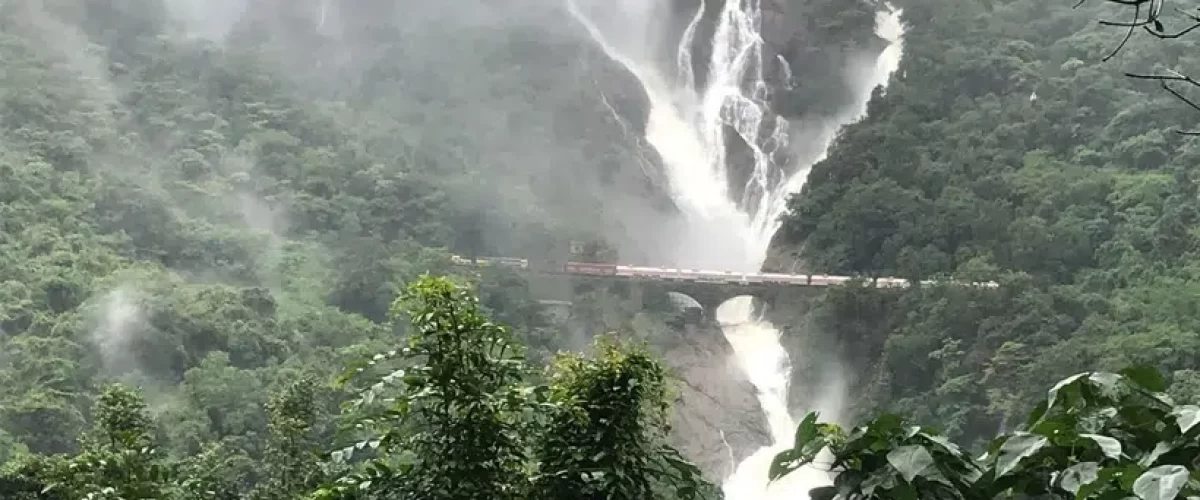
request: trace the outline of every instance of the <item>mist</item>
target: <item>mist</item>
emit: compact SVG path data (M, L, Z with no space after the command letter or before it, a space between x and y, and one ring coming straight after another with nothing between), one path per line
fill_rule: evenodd
M414 172L441 180L463 172L473 173L469 181L444 186L463 210L488 214L478 231L486 237L474 251L540 258L535 240L548 229L576 234L579 240L604 240L620 249L623 258L651 263L661 244L654 237L672 210L670 200L661 195L662 173L654 152L639 142L645 96L632 77L601 53L559 5L523 0L457 2L453 5L413 1L394 6L381 2L301 2L288 15L288 24L272 17L270 5L223 2L212 4L175 0L170 11L185 32L217 44L233 44L246 39L264 40L264 49L285 75L314 95L347 103L343 122L372 140L370 146L405 160L398 168L412 169L435 164L437 170ZM334 84L314 84L313 73L338 75Z
M864 48L835 72L832 94L855 97L850 108L788 120L772 104L803 75L759 34L756 16L710 12L690 2L481 0L459 2L162 0L93 1L84 6L27 0L7 6L10 23L26 31L78 92L81 143L76 156L104 195L94 208L101 226L119 236L121 258L157 261L188 283L264 288L280 303L291 293L281 269L296 250L329 264L345 286L324 297L329 303L381 321L400 277L428 270L416 256L394 257L416 244L455 252L537 259L548 252L548 240L600 241L616 249L621 264L756 271L761 268L788 196L798 191L840 126L858 117L880 76L874 65L879 53ZM130 355L148 317L135 299L154 287L136 278L90 291L95 325L88 334L107 373L149 373L169 377L180 367L146 367L147 358ZM414 220L433 212L452 230L425 234ZM130 37L150 33L158 42L135 55L124 49ZM338 203L355 204L352 215L334 213ZM723 375L732 364L724 358L712 363ZM269 102L244 101L271 89Z
M792 81L774 82L766 69L773 59L761 33L763 10L758 2L730 1L711 9L701 2L678 39L664 41L659 35L670 31L670 19L643 3L608 4L591 0L567 0L572 12L604 52L638 78L651 103L646 123L646 139L662 157L670 192L682 215L674 231L677 238L667 261L671 267L760 271L789 197L804 186L809 168L823 158L839 128L861 118L876 87L885 86L898 66L903 46L898 12L877 12L873 32L888 43L883 52L846 61L843 85L848 88L852 104L828 117L813 117L799 122L802 134L793 134L789 120L773 111L768 95L773 86L790 86ZM803 352L804 358L820 356L832 360L819 381L799 380L813 391L809 400L790 402L793 365L777 328L756 312L752 296L729 298L714 312L735 359L757 391L759 405L769 428L769 441L739 463L723 485L730 499L791 498L830 481L826 472L810 467L780 483L767 482L771 458L791 445L795 422L792 417L793 406L820 411L838 421L848 398L845 373L834 352ZM676 47L674 60L659 58L671 46Z
M136 290L126 285L117 288L105 294L99 299L92 320L97 324L91 331L91 340L98 347L103 369L112 374L123 374L138 371L139 363L134 354L135 343L141 338L144 322L144 316L137 302Z
M539 251L533 241L548 228L610 243L627 263L657 265L682 260L705 265L702 258L682 258L679 251L715 241L693 231L678 206L678 179L670 180L659 153L643 139L650 98L632 73L604 52L569 9L570 4L517 0L440 3L307 0L289 3L236 0L162 0L160 10L171 20L165 27L167 36L223 47L253 43L298 90L343 103L347 108L336 117L368 141L366 145L401 160L394 167L442 181L452 173L471 172L470 180L444 185L455 206L488 216L476 219L484 241L461 245L481 252L510 253L520 258ZM651 71L688 55L673 48L688 26L694 11L671 2L625 2L592 16L599 27L618 33L619 52L633 58L643 78L663 81L680 76ZM63 19L28 2L23 16L78 75L84 76L99 103L112 104L131 91L109 77L109 62L77 18ZM142 149L134 154L144 159L163 155L187 138L156 137L147 142L160 151ZM161 184L154 171L135 174L133 180L156 192ZM801 157L816 153L804 148L820 141L791 140L788 154ZM800 134L829 135L829 126L796 122ZM730 247L726 259L753 250ZM746 195L745 203L762 203L759 195ZM208 209L187 207L184 212L193 215Z

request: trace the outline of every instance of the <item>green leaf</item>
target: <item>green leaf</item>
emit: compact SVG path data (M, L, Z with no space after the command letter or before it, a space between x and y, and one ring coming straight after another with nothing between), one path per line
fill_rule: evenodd
M1089 484L1098 479L1100 469L1098 463L1094 462L1082 462L1074 465L1063 471L1059 484L1060 488L1075 494L1079 493L1080 488Z
M1123 377L1115 373L1105 372L1091 372L1088 377L1088 381L1092 388L1099 391L1099 395L1106 398L1117 398L1127 386L1121 383ZM1093 403L1092 398L1095 396L1089 391L1083 393L1084 397L1087 398L1089 403Z
M1100 447L1105 456L1112 459L1117 460L1122 456L1122 448L1121 444L1118 440L1111 437L1093 434L1080 434L1080 437L1091 439Z
M893 473L877 473L868 475L866 479L862 481L859 487L861 494L866 498L871 498L873 493L877 490L891 490L897 487L898 482L897 475Z
M903 424L903 418L899 415L888 413L884 413L875 418L873 422L869 425L870 429L880 434L889 434L901 428Z
M1200 424L1200 406L1194 405L1184 405L1175 408L1170 415L1175 417L1181 432L1186 434L1190 430L1198 424Z
M1056 396L1056 391L1051 393L1049 398L1038 403L1030 413L1027 421L1031 423L1038 422L1043 417Z
M1116 468L1116 473L1112 476L1118 483L1123 490L1131 490L1137 480L1147 469L1136 464L1129 464L1122 467ZM1103 470L1102 472L1102 480L1105 476Z
M1154 449L1148 454L1138 461L1138 464L1143 467L1149 467L1155 463L1158 458L1174 449L1176 445L1175 444L1163 441L1158 443Z
M1067 416L1060 414L1055 414L1044 418L1028 428L1029 432L1051 438L1058 436L1062 433L1075 430L1077 421Z
M1028 421L1034 423L1042 419L1049 410L1055 407L1061 398L1060 397L1064 390L1069 391L1073 390L1077 391L1082 382L1081 381L1084 377L1088 376L1090 372L1082 372L1063 379L1058 382L1048 391L1046 399L1035 406L1030 415Z
M1149 366L1134 366L1123 369L1119 373L1131 381L1144 388L1153 392L1163 392L1167 390L1167 382L1157 369Z
M926 432L922 432L918 435L934 444L942 448L949 453L959 458L966 457L958 446L942 436Z
M1007 474L1017 467L1022 459L1034 455L1049 442L1046 437L1020 432L1013 435L1004 442L996 459L996 468L995 477L998 478Z
M1179 465L1164 465L1150 469L1137 478L1133 486L1133 493L1143 500L1173 500L1187 483L1189 473L1187 468Z
M928 469L934 465L934 459L924 447L919 445L908 445L893 450L887 454L887 460L907 482L912 482L913 479L922 474Z
M1057 393L1069 385L1076 382L1082 378L1090 374L1087 372L1083 372L1068 377L1061 380L1052 387L1049 392L1048 406L1053 406Z
M808 492L810 500L831 500L836 498L838 491L836 487L830 486L823 486L821 487L813 488Z
M790 473L800 466L801 450L795 449L790 449L779 453L774 457L768 472L769 479L773 481Z
M1107 467L1099 470L1097 480L1080 485L1079 491L1076 492L1075 498L1081 500L1089 497L1093 494L1104 489L1116 477L1126 472L1127 468L1121 467Z
M804 418L798 426L795 435L793 447L799 450L805 449L810 442L820 437L820 433L818 429L817 422L818 414L815 412L810 412Z

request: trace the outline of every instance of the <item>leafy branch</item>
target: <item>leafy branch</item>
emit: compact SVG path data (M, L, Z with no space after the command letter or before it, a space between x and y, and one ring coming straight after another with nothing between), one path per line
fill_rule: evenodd
M835 499L911 498L956 500L1006 498L1028 495L1044 498L1102 499L1135 497L1145 500L1162 500L1200 496L1200 406L1176 404L1164 393L1167 383L1154 369L1134 368L1117 373L1085 372L1060 381L1032 413L1027 423L1012 433L994 438L983 455L974 459L929 428L906 426L898 415L884 415L848 433L836 425L818 423L815 414L807 415L797 430L794 447L777 455L770 472L772 481L814 462L818 454L827 451L834 457L830 470L837 474L832 486L817 487L810 493L813 499Z

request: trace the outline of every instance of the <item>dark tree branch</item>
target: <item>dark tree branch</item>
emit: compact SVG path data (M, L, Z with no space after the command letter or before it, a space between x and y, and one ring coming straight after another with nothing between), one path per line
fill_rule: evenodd
M1168 70L1168 74L1152 74L1124 73L1131 78L1145 80L1153 80L1158 82L1162 88L1184 103L1195 110L1200 111L1200 104L1182 94L1181 92L1170 86L1169 82L1182 82L1195 87L1200 87L1200 82L1188 76L1173 70ZM1200 131L1191 131L1175 130L1180 134L1194 136L1200 136Z
M1134 12L1132 20L1127 22L1100 20L1099 23L1104 26L1128 28L1125 35L1115 49L1101 60L1108 61L1122 51L1132 37L1135 30L1141 28L1152 36L1159 39L1176 39L1200 28L1200 16L1190 13L1178 8L1173 9L1191 22L1190 26L1175 32L1167 32L1161 19L1167 0L1102 0L1107 3L1133 7ZM1171 83L1178 82L1194 87L1200 88L1200 82L1177 71L1169 70L1167 74L1153 74L1125 73L1128 78L1157 81L1164 90L1196 111L1200 112L1200 104L1184 95L1180 90L1172 87ZM1183 135L1200 136L1200 130L1189 131L1177 130L1175 132ZM1088 0L1078 0L1074 7L1078 8ZM1143 6L1148 6L1146 17L1142 18Z
M1132 36L1136 28L1143 25L1138 22L1141 12L1141 5L1136 5L1134 12L1134 22L1127 24L1128 29L1123 39L1114 50L1102 59L1102 61L1106 62L1116 56L1125 46ZM1100 21L1101 25L1121 26L1121 24L1105 21Z
M1160 22L1154 26L1145 26L1144 29L1153 36L1162 39L1173 39L1181 37L1200 27L1200 16L1188 13L1181 9L1176 8L1176 11L1182 15L1192 20L1193 24L1186 28L1175 33L1166 33Z

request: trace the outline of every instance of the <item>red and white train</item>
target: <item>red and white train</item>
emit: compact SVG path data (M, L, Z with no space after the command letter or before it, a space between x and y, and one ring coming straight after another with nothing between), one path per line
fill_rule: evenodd
M567 262L554 271L570 274L654 279L659 280L697 282L744 285L757 284L770 284L804 286L826 286L839 285L851 281L854 277L816 274L746 273L727 271L720 271L633 266L610 264ZM497 266L529 269L529 261L525 259L498 257L478 257L472 260L455 255L451 257L455 264L485 267ZM883 288L901 288L909 286L908 280L902 278L886 277L877 277L869 280L873 286ZM994 288L998 286L995 282L970 283L975 286ZM930 280L922 280L922 285L931 285L936 282Z

